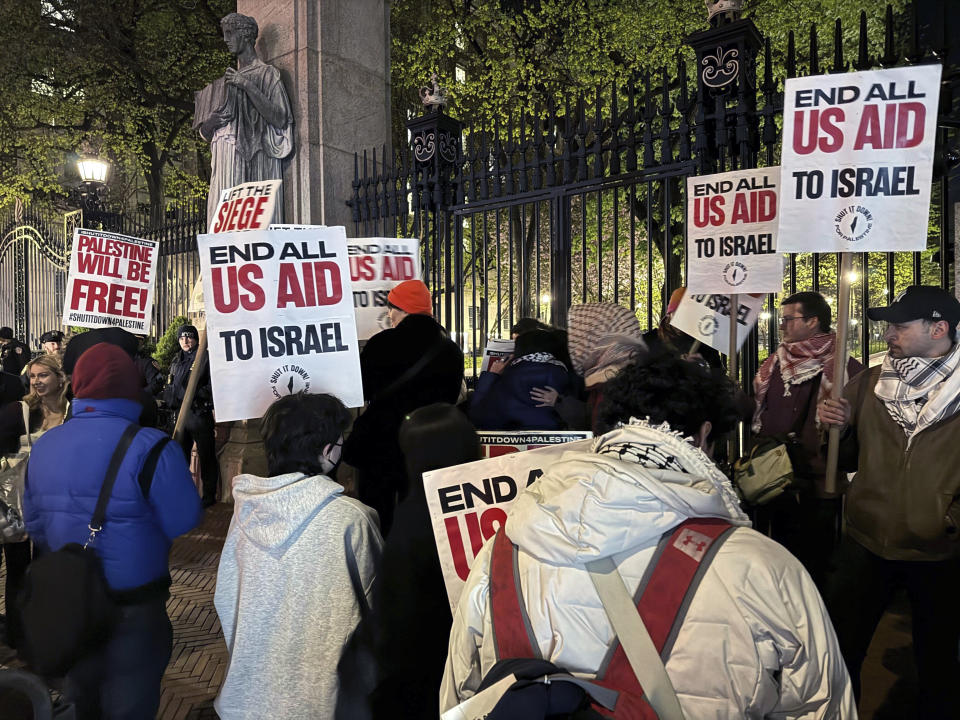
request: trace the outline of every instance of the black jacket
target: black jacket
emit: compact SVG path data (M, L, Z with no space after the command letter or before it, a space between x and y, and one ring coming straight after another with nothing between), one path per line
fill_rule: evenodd
M369 405L357 420L344 448L344 460L362 472L382 472L396 483L404 483L403 460L397 439L399 427L405 415L415 409L437 402L455 404L460 393L464 369L462 352L449 338L445 331L432 317L425 315L409 315L394 328L377 333L367 343L360 356L364 393ZM439 343L439 350L425 366L412 377L393 389L389 387Z
M168 381L163 394L163 401L169 410L177 412L184 397L189 379L192 366L196 357L196 348L188 354L182 350L178 351L171 363ZM213 407L209 365L208 357L202 371L191 408L192 413L199 416L208 416L212 414Z
M0 347L0 364L3 372L7 372L18 376L31 358L31 354L29 348L19 340L13 339Z

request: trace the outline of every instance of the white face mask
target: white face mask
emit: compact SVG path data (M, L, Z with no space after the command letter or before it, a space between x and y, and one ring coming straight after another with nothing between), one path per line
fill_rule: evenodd
M341 435L336 443L327 446L319 458L324 475L330 475L336 468L340 464L342 453L343 436Z

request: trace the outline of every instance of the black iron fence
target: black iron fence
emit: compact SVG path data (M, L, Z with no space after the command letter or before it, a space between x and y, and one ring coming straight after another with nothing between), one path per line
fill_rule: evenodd
M808 29L804 54L791 31L782 68L773 64L770 40L762 37L750 20L739 20L690 36L699 71L693 78L684 63L597 89L592 97L578 97L516 115L500 127L470 127L439 111L409 121L410 148L358 154L352 199L354 234L421 238L424 278L433 291L436 314L475 360L490 337L504 337L517 317L532 316L563 325L572 302L611 301L629 306L647 328L658 324L671 291L686 278L685 229L685 177L778 163L784 78L936 61L944 65L927 251L915 253L861 253L855 259L849 351L865 361L884 348L879 329L866 318L866 307L883 304L909 284L923 282L951 288L956 207L960 202L960 69L946 1L923 4L898 17L888 6L883 26L869 28L865 12L851 37L837 20L829 53L821 52L818 28ZM836 303L838 256L831 254L800 254L789 256L783 291L817 290ZM759 360L777 345L778 297L768 296L757 330L743 351L744 377L751 377Z
M206 202L188 201L168 210L163 224L158 227L149 225L147 215L128 215L102 211L80 210L62 213L17 205L0 219L0 326L8 326L34 350L38 349L40 335L47 330L62 329L62 318L73 230L79 227L99 229L158 240L160 249L152 330L154 337L163 333L174 317L187 314L191 292L199 271L196 237L206 229Z

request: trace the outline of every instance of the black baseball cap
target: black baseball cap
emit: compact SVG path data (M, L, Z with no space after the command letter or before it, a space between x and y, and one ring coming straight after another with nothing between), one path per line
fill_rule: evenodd
M868 308L867 315L871 320L892 323L904 323L920 319L935 321L945 320L952 327L956 327L960 321L960 302L952 295L938 286L912 285L897 296L893 303L885 307Z
M54 330L52 331L48 331L43 333L40 338L40 343L41 345L48 342L62 342L64 338L64 333L60 331Z

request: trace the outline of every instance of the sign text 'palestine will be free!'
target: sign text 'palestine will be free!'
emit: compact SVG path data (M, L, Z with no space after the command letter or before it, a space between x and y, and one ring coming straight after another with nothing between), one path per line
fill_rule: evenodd
M782 252L807 252L925 250L941 71L940 64L790 79L786 80L781 170L783 189L781 198L778 249Z

